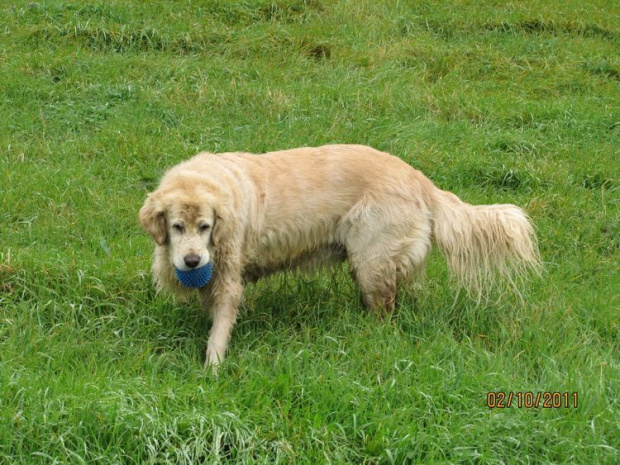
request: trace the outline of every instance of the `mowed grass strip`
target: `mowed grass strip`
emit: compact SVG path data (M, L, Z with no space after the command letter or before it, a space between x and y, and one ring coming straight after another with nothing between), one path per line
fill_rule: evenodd
M13 2L0 6L0 158L0 462L15 463L327 463L549 463L616 463L620 460L619 259L620 8L603 1L534 2L516 5L481 2L261 1L204 2L154 1ZM395 316L381 321L364 310L346 267L307 276L279 275L249 287L227 360L217 379L202 367L208 321L195 302L180 304L152 290L149 270L152 244L137 222L137 210L164 170L199 151L262 151L337 142L366 144L394 153L426 173L435 183L472 203L515 203L525 208L537 227L546 272L523 288L523 299L498 291L482 306L453 290L442 258L435 252L422 285L404 289ZM577 392L578 407L489 409L486 393Z

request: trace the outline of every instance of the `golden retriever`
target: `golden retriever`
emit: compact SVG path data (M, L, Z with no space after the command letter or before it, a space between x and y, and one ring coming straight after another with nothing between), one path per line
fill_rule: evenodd
M157 190L148 196L139 214L140 223L156 242L152 270L157 287L181 296L194 291L182 286L175 275L174 267L185 271L211 263L213 267L213 279L198 290L203 305L208 307L213 321L206 350L206 363L215 366L224 359L245 283L279 270L310 267L347 260L353 277L359 286L365 306L376 311L393 311L398 285L414 274L423 271L433 240L443 253L453 274L465 288L479 292L492 281L496 271L509 278L539 266L536 236L524 211L511 204L475 206L463 202L453 194L438 188L422 174L397 157L360 145L330 145L322 147L286 150L257 155L246 153L200 154L170 169L163 177Z

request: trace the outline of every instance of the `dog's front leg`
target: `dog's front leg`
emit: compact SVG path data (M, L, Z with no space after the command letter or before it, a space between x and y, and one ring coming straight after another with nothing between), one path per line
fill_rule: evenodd
M212 325L207 344L205 366L211 366L214 372L217 373L217 367L224 359L227 348L229 343L232 330L237 318L238 308L243 291L243 286L239 283L226 283L228 284L217 283L220 284L216 294L203 298L203 302L207 303L212 319Z

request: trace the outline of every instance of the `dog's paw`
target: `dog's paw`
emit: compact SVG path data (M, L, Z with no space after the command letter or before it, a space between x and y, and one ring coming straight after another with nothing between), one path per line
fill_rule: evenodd
M206 356L204 366L205 370L211 370L214 376L217 377L218 375L220 363L222 359L217 353L216 351L209 348L206 352Z

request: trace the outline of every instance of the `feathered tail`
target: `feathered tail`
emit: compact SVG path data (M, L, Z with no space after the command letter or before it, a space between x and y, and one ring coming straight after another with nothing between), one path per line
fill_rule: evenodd
M541 269L536 234L524 210L512 204L481 205L476 206L465 203L453 194L436 188L433 193L434 238L446 259L453 277L470 293L480 298L488 287L495 283L498 275L503 277L516 289L518 280L532 271L539 273Z

